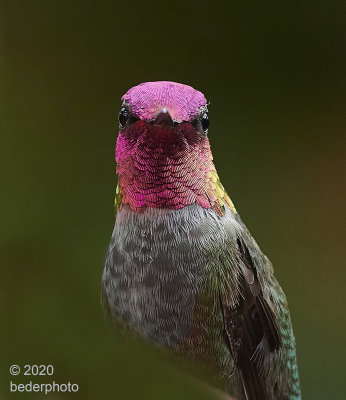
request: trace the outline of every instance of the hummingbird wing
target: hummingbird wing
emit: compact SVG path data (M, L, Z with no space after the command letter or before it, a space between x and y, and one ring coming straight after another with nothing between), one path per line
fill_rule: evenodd
M237 243L240 257L238 279L241 293L237 301L232 303L225 296L221 299L224 321L224 327L235 363L239 371L245 399L250 400L272 400L276 399L272 389L264 372L264 360L268 360L271 354L282 346L280 331L276 317L268 301L264 298L263 293L254 261L251 256L248 248L242 238L238 238Z

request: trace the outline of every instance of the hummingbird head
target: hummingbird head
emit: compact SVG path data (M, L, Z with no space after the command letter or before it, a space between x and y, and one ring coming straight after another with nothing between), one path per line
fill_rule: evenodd
M119 115L119 122L120 136L128 142L129 137L136 142L141 150L144 146L147 151L161 149L165 155L176 153L177 149L183 150L195 145L205 140L209 124L206 99L202 93L189 86L177 83L165 82L146 82L132 88L122 97L123 103ZM117 154L122 151L122 146L117 146ZM146 145L150 141L150 150Z
M138 211L143 210L147 207L178 209L196 203L205 208L213 208L220 213L227 196L224 191L218 178L213 162L207 135L209 126L207 102L203 94L190 86L168 81L160 81L143 83L130 89L122 98L123 102L119 115L119 132L116 149L117 172L119 176L119 194L117 198L118 207L128 204L131 208Z

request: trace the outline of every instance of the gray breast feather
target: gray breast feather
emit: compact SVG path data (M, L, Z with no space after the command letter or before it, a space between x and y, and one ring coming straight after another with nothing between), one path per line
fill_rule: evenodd
M232 212L228 209L223 217L217 216L213 210L204 209L196 204L177 210L147 208L143 213L135 213L125 206L117 214L115 225L108 251L103 277L103 296L112 315L117 317L144 337L162 346L173 346L178 344L188 336L192 327L196 300L213 262L212 255L215 257L229 246L229 237L234 235L234 244L237 231L241 229Z

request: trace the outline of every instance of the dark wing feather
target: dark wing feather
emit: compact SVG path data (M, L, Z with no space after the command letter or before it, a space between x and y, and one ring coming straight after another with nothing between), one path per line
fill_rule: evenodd
M282 346L280 332L273 310L264 297L256 271L248 249L242 241L238 239L238 244L241 261L241 270L239 283L242 291L239 301L235 304L228 304L227 299L221 299L222 303L225 329L235 363L240 373L242 386L244 394L244 398L248 400L274 400L272 388L268 387L263 369L263 360L270 353L280 348Z

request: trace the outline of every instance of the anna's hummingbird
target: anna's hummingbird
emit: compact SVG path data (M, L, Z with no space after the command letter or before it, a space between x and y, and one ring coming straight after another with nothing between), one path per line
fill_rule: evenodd
M204 373L213 384L225 389L238 400L296 400L301 399L296 359L295 342L285 295L274 276L271 263L261 251L245 226L220 181L214 165L208 138L209 121L206 99L202 93L189 86L172 82L161 81L143 83L130 89L122 98L123 102L119 116L120 129L116 146L118 184L116 192L116 214L115 225L108 251L102 281L103 305L113 321L119 321L146 339L189 360L198 373Z

